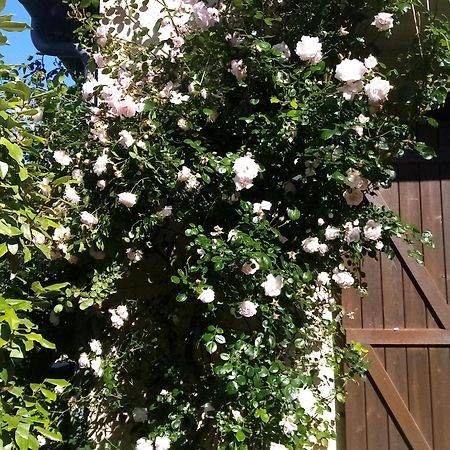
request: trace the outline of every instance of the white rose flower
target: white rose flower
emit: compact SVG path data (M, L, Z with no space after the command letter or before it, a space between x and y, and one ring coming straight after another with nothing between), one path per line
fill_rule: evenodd
M271 274L269 274L266 279L266 281L261 284L265 291L265 295L272 297L276 297L280 295L281 294L281 290L284 284L284 282L283 278L279 275L275 277Z
M360 227L354 227L350 225L351 226L347 228L345 235L345 241L348 243L355 243L360 241L361 230Z
M359 123L364 124L368 123L370 120L370 118L362 114L361 113L358 117L358 119Z
M364 64L367 69L370 70L374 68L378 65L378 62L376 58L372 55L370 55L370 56L364 59Z
M326 230L325 231L325 239L328 240L334 240L338 238L340 234L340 230L338 228L331 226L327 226Z
M282 420L279 423L283 430L284 434L288 435L292 434L297 431L297 426L295 422L295 417L292 415L287 415L289 416L284 416Z
M241 269L244 274L248 275L252 275L258 271L260 267L257 261L253 259L251 259L251 261L244 264L243 263L242 269Z
M82 170L77 168L75 168L72 172L72 178L77 181L77 182L81 184L82 183L84 178L84 174Z
M339 80L343 82L356 82L362 80L367 71L367 69L364 64L360 61L356 59L345 59L340 63L336 67L335 77Z
M77 193L75 189L69 185L66 185L64 194L65 198L71 202L76 204L80 202L80 197Z
M318 250L319 254L322 256L326 254L329 250L328 246L325 244L320 244Z
M59 151L54 151L53 156L54 157L55 161L64 166L67 166L71 164L72 160L72 159L66 152L57 150Z
M370 82L365 85L364 90L368 98L370 104L378 104L382 103L387 100L389 93L393 86L386 80L384 80L380 77L375 77L370 80Z
M182 117L178 119L177 124L180 129L184 131L190 130L189 129L189 124L187 120L184 118Z
M322 45L319 41L319 37L303 36L299 42L297 43L295 52L299 56L302 61L306 61L311 64L317 64L322 58Z
M215 298L215 294L214 290L210 288L205 288L207 289L203 289L201 293L199 294L198 298L201 302L205 303L209 303L213 302Z
M98 224L98 219L90 213L86 211L83 211L80 215L80 219L81 223L90 226Z
M91 359L90 365L91 363L91 368L94 372L97 377L101 377L103 374L103 370L101 366L102 364L102 360L98 355L97 357L92 360Z
M135 450L154 450L153 442L145 438L141 438L139 439L138 439L135 446Z
M382 231L382 225L377 222L373 220L368 220L363 230L364 232L364 237L368 240L372 240L376 241L381 237Z
M378 241L375 246L376 249L380 251L383 249L384 245L385 244L381 241Z
M37 439L39 446L43 446L46 445L46 440L42 435L38 435L37 438Z
M364 87L364 83L361 81L358 81L354 82L348 82L338 89L343 95L344 99L348 101L352 101L357 94L361 93Z
M33 230L32 231L32 239L33 243L37 244L41 244L45 243L45 235L37 231Z
M250 301L247 300L242 302L239 306L239 313L244 317L250 318L257 314L257 311L258 305Z
M128 208L132 207L136 204L137 198L138 197L134 194L129 192L124 192L119 194L118 193L119 202Z
M185 182L188 181L188 180L191 175L191 169L183 165L181 171L179 171L177 177L177 181L181 182Z
M125 148L130 148L135 142L135 140L131 134L131 133L126 130L123 130L119 132L119 134L120 138L118 142Z
M328 273L326 272L321 272L317 275L316 282L319 286L325 285L328 285L330 281L330 277Z
M253 179L257 177L260 168L258 164L253 159L250 154L245 155L236 159L233 166L233 170L235 174L234 180L237 192L243 189L250 189L253 185Z
M107 155L102 155L100 156L99 156L94 164L93 169L93 171L98 177L107 171L107 164L110 163L109 159Z
M126 251L126 255L129 260L134 263L140 262L143 258L143 251L131 248L128 248Z
M172 215L173 206L165 206L160 212L161 216L164 217L168 217Z
M100 341L95 339L94 339L89 342L90 350L93 352L97 355L101 355L102 353L102 345Z
M360 204L363 200L364 196L363 192L358 189L352 189L349 191L345 191L343 195L345 199L345 200L349 206L356 206Z
M345 182L350 188L355 189L365 190L368 186L368 180L364 177L361 175L360 171L351 168L347 170L346 175Z
M70 228L61 226L61 227L55 229L52 237L53 241L58 242L63 242L68 240L72 237L71 233Z
M275 50L279 52L281 52L281 58L285 60L287 60L291 57L291 53L289 48L287 44L284 41L280 43L273 46L273 50Z
M106 181L104 180L98 180L96 185L99 190L103 190L106 186Z
M86 368L90 367L90 363L89 358L86 352L82 352L79 357L78 362L79 367L83 369Z
M134 422L138 422L143 423L147 421L148 416L148 412L146 408L135 407L132 412L132 414Z
M317 237L308 237L302 241L302 246L303 250L307 253L314 253L319 252L320 243Z
M127 319L128 321L129 314L126 305L120 305L116 308L107 310L111 313L111 318L112 326L117 329L121 328L124 324Z
M171 443L170 439L168 437L164 436L165 437L156 437L154 445L155 445L155 450L169 450Z
M269 450L288 450L287 447L282 444L271 442Z
M342 289L346 289L351 287L354 283L354 279L351 273L345 271L343 272L338 272L334 274L333 274L332 278Z
M314 394L311 389L305 388L297 390L294 398L298 401L300 405L305 411L309 415L314 415L316 407L316 399Z
M381 12L374 16L374 20L371 24L377 27L376 28L381 31L386 31L394 27L394 22L393 15L390 13Z

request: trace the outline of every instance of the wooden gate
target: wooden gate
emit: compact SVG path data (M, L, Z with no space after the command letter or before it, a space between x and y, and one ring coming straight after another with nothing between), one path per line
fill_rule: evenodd
M378 202L384 202L407 222L420 225L422 229L432 231L436 249L424 248L424 265L420 266L407 255L408 249L400 240L393 241L397 258L393 260L382 258L378 261L370 260L365 263L369 293L368 298L361 299L354 291L345 293L343 300L346 315L344 321L347 341L356 341L365 344L371 364L367 381L349 383L344 415L345 425L345 440L341 448L347 450L450 450L450 191L450 122L442 123L438 131L430 134L427 139L438 151L438 159L425 161L412 157L406 158L398 167L398 180L389 190L385 190Z

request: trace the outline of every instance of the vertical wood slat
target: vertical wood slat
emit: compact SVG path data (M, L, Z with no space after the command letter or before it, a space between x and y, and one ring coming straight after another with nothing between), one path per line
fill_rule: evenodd
M405 324L405 317L403 299L402 268L398 259L389 260L385 257L381 257L382 281L382 292L383 302L384 324L385 328L404 328ZM408 381L406 353L406 348L395 347L385 349L386 369L397 390L406 404L408 403ZM389 448L399 450L408 450L408 446L399 431L396 424L390 416L389 418L388 428L389 440ZM394 183L390 189L383 192L383 197L390 209L399 214L399 188L398 183Z
M407 348L408 389L409 407L412 414L428 442L433 446L431 396L428 349L424 348ZM421 206L419 178L419 166L415 164L407 167L400 167L400 171L408 171L409 179L399 183L400 215L406 223L421 224ZM405 328L426 328L427 321L426 317L427 313L425 303L416 289L408 273L403 268L403 282L405 315ZM402 172L398 177L402 179Z
M345 444L342 448L349 450L367 450L366 422L365 416L360 413L366 409L365 390L364 382L361 380L357 380L347 383L346 388L345 419L346 435ZM343 293L342 299L345 313L343 320L344 327L349 328L353 328L362 327L361 299L355 289L349 289Z
M432 232L436 249L424 249L424 258L425 264L442 294L446 296L445 267L445 262L443 242L441 197L439 166L434 164L421 166L421 174L422 226ZM447 349L429 348L431 393L434 450L448 450L450 442L449 425L450 412L446 406L450 400L448 390L444 388L448 382L450 371L450 363ZM436 327L435 322L428 317L428 326L432 328ZM444 306L448 307L446 301Z
M378 450L384 448L389 448L388 417L387 412L380 399L378 394L371 383L365 383L366 411L367 450ZM384 324L383 311L381 262L371 259L367 259L364 264L363 270L370 275L371 285L369 286L370 296L362 301L362 324L364 328L383 328ZM374 350L380 359L384 364L385 358L385 353L383 348L378 348Z

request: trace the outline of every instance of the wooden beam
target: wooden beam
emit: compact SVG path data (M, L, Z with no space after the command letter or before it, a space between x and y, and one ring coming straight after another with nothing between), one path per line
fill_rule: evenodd
M348 328L346 331L346 339L347 343L353 341L374 345L397 346L450 346L450 330L436 329L385 329L369 328L365 329L355 328Z
M374 350L370 345L368 348L368 356L370 360L369 376L381 395L390 412L393 419L398 425L400 430L410 445L413 450L433 450L427 441L404 401Z
M439 323L445 328L450 330L450 309L445 296L440 290L436 284L427 268L423 265L419 265L414 259L409 256L408 252L410 249L408 244L402 239L393 237L391 241L395 252L397 256L402 263L403 268L408 272L412 281L418 289L424 299L431 308ZM389 208L389 206L383 197L382 193L380 192L375 196L368 197L372 203Z

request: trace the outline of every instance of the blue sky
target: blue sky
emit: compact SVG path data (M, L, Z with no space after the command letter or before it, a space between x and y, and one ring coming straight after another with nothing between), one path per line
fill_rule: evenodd
M4 55L5 62L9 64L26 62L27 57L35 54L35 49L31 41L29 29L22 32L6 33L10 45L0 47L0 53ZM30 20L28 14L18 0L7 0L5 8L1 14L4 15L10 14L14 15L13 20L19 22L30 24Z

